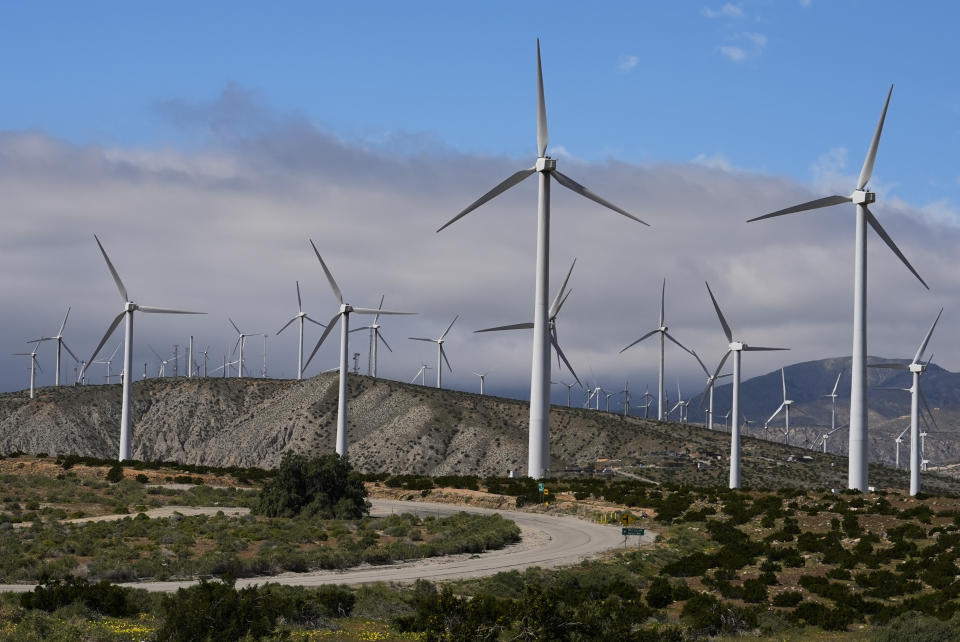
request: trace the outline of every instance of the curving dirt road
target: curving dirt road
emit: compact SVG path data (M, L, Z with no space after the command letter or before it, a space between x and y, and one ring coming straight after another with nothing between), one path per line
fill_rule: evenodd
M474 555L465 554L396 563L382 566L365 565L340 571L315 571L238 579L236 583L238 587L274 582L287 585L314 586L325 584L344 584L355 585L380 582L411 583L418 579L438 581L487 576L503 571L524 569L532 566L551 567L570 565L608 550L624 546L619 526L601 525L570 517L560 517L515 511L496 510L456 505L373 499L371 514L375 516L403 513L445 516L462 511L478 514L499 514L515 522L521 529L522 541L499 550ZM155 591L171 592L196 582L188 581L154 581L129 583L124 585ZM33 585L0 585L0 591L32 591ZM655 534L649 532L640 540L644 543L651 542ZM638 539L631 537L630 545L636 545Z

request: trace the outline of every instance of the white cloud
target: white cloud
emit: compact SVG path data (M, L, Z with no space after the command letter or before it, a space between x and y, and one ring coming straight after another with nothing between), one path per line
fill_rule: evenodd
M634 55L630 55L628 56L622 56L619 61L618 66L619 71L626 73L634 69L638 65L639 61L639 57Z
M805 8L809 8L812 4L812 0L800 0L800 3L801 7Z
M812 182L816 190L826 193L840 193L844 190L849 190L855 178L845 173L848 159L848 150L844 147L836 147L830 149L815 160L810 166Z
M724 155L717 153L710 155L702 153L696 156L691 162L701 166L713 169L717 169L729 172L736 170L731 162Z
M702 15L711 18L729 17L736 18L743 16L743 10L742 5L729 3L725 3L721 8L715 10L705 6L702 10Z
M730 38L731 44L725 45L718 47L718 51L725 57L730 60L738 63L758 57L762 54L768 42L768 37L764 34L753 32L742 32L734 35Z

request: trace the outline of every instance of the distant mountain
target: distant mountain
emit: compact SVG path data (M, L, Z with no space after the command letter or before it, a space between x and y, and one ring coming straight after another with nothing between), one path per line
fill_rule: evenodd
M828 397L841 371L836 403L836 422L839 427L848 423L850 395L850 357L840 357L798 363L785 367L787 398L794 401L791 413L791 444L812 445L830 426L831 402ZM910 388L911 376L908 372L868 367L868 414L872 459L890 463L895 461L895 437L909 425L910 397L908 392L876 389L883 387ZM924 453L931 466L958 461L960 457L960 446L956 439L960 434L960 374L948 371L932 363L921 377L921 388L932 411L936 426L927 426ZM751 421L749 433L761 435L764 424L783 401L780 369L741 382L741 414ZM716 387L714 398L715 415L721 423L731 404L731 383ZM847 434L844 428L827 440L828 451L846 454ZM769 439L784 439L784 422L782 413L770 425L766 434ZM690 420L703 421L701 398L699 394L690 405ZM908 363L909 360L870 356L867 363ZM908 437L906 433L899 457L902 465L907 461Z

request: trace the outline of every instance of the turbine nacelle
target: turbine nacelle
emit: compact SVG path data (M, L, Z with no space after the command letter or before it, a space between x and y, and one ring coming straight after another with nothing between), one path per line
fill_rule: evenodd
M353 311L353 306L352 306L348 304L341 304L340 309L340 313L343 314L348 314Z
M729 345L729 349L732 351L743 351L746 346L743 342L731 342Z
M549 172L555 170L557 164L556 159L548 157L538 157L536 161L535 167L535 171L540 172Z
M859 189L851 193L850 199L853 204L862 205L873 204L876 200L876 194L873 192Z
M926 365L921 363L912 363L908 365L908 371L912 373L923 373L926 369Z

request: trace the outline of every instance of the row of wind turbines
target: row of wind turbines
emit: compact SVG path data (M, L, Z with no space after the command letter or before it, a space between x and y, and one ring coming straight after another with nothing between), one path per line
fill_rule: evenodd
M638 224L650 225L559 171L556 160L546 154L549 139L539 39L537 43L537 156L533 167L520 169L478 198L437 230L442 231L536 173L538 180L537 236L533 320L479 331L532 330L528 451L527 475L540 479L550 470L549 425L551 350L580 384L558 341L556 319L569 295L567 288L573 264L552 302L549 298L551 186L553 182ZM866 231L868 224L925 287L929 288L867 207L877 201L875 193L867 190L892 92L891 86L855 188L850 195L832 195L753 218L750 222L846 203L855 204L854 308L849 443L848 488L867 491L867 486L866 342ZM298 379L336 326L340 322L339 392L336 451L345 456L348 450L347 417L347 384L351 314L374 316L373 324L352 330L370 330L370 361L375 374L377 345L389 347L379 330L379 316L411 313L383 309L383 298L377 308L360 308L348 303L312 239L311 245L340 308L325 325L304 314L297 283L299 313L280 329L280 333L297 320L299 334ZM732 356L732 411L729 486L741 487L740 403L741 361L743 352L781 350L788 348L755 346L735 337L709 284L706 289L726 339L726 350L712 371L694 351L688 349L670 334L664 318L665 281L661 292L660 325L625 347L624 351L656 334L660 342L657 402L657 416L661 421L667 412L663 373L665 340L670 340L695 357L706 378L709 404L707 427L713 428L713 389L728 359ZM92 364L121 321L125 321L123 373L131 373L134 312L169 314L202 314L197 312L140 305L132 300L98 238L97 242L124 304L87 362ZM130 457L131 419L130 415L131 377L124 376L121 419L120 460ZM447 329L437 337L410 337L437 345L437 384L442 386L442 365L450 366L444 348L444 340L458 317L454 317ZM911 430L911 492L919 492L919 453L912 411ZM921 360L933 326L908 369L914 374L912 408L916 408L920 375L927 366ZM305 363L303 345L304 323L308 321L325 328ZM57 335L42 340L57 340L57 382L61 346L76 358L61 338L66 319ZM245 334L231 321L238 334L241 376ZM790 407L784 390L783 412L788 416ZM416 374L424 381L427 364ZM27 356L36 364L36 349ZM484 373L477 373L483 386Z

